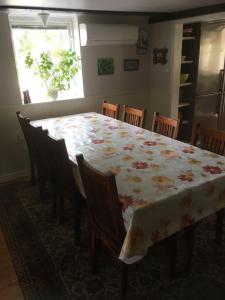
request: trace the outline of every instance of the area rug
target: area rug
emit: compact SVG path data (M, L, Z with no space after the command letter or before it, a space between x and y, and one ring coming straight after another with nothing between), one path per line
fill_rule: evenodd
M106 249L102 249L98 261L98 269L96 274L91 274L90 269L88 243L88 236L85 215L82 219L82 247L75 247L73 240L73 212L68 202L66 206L65 217L66 223L60 226L55 218L51 217L50 199L46 199L44 203L40 201L39 193L37 187L32 187L29 183L21 182L0 188L0 224L4 233L20 284L25 298L30 300L72 299L81 300L86 299L97 300L115 300L119 298L117 265ZM214 242L215 228L215 221L213 217L201 223L197 229L197 234L190 279L184 277L184 254L182 243L179 248L178 271L177 277L171 281L169 276L168 258L165 246L160 244L151 248L148 254L142 261L130 266L129 274L127 299L176 300L225 300L225 226L223 243L218 248Z

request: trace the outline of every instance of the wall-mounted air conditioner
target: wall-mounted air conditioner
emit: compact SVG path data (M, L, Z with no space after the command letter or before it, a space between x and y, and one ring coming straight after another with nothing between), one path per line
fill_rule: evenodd
M109 45L131 45L136 44L138 37L138 27L133 25L121 24L80 24L80 38L81 46L86 46Z

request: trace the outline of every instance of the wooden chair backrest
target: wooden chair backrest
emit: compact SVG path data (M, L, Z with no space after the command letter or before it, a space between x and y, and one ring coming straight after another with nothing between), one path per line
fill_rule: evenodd
M152 131L168 137L175 139L177 139L179 128L180 122L179 118L178 120L167 117L161 115L157 112L154 112L153 116L152 127Z
M120 108L119 104L114 104L106 102L108 101L103 101L102 104L102 114L110 117L115 119L119 119L119 112Z
M104 174L98 171L85 161L83 155L77 155L77 161L85 192L87 200L88 215L90 219L90 223L95 234L97 236L103 240L108 247L116 253L120 250L125 236L125 231L122 214L122 205L119 200L115 178L115 176L111 173Z
M22 130L28 149L29 155L34 159L35 163L38 163L39 159L38 149L33 136L36 132L36 130L33 134L33 127L30 123L30 118L26 117L25 117L18 111L16 113ZM37 130L40 130L41 128L42 127L37 127Z
M27 125L30 121L31 120L27 117L24 117L19 110L18 112L17 110L16 114L22 131L28 148L29 152L32 152L30 143L27 130Z
M32 154L34 158L39 172L42 171L44 171L44 161L47 160L43 152L45 152L44 151L40 137L43 131L41 126L37 127L32 126L30 123L30 119L28 118L27 117L25 125L25 129L30 146ZM47 134L47 132L44 133Z
M207 150L215 153L221 155L225 155L225 132L214 129L208 128L202 128L200 127L200 123L194 123L193 128L191 141L192 145L197 146L205 150Z
M66 190L71 191L75 189L77 190L73 174L72 165L69 158L64 139L57 140L50 136L49 135L47 130L43 130L40 126L36 128L30 125L30 132L36 149L35 149L38 162L41 169L48 178L56 183L58 189Z
M123 112L122 121L123 121L132 125L138 126L139 127L144 128L146 115L146 110L144 109L139 109L128 107L127 105L123 105Z
M59 186L59 188L61 188L68 191L73 191L77 190L77 185L76 187L75 179L73 173L72 164L69 158L64 139L57 140L52 137L48 135L47 135L43 137L43 142L45 145L46 150L47 154L49 160L57 182Z

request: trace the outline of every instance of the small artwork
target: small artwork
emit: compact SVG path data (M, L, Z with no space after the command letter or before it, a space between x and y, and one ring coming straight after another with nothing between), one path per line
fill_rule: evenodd
M168 50L169 49L165 48L160 49L156 48L154 49L153 50L153 64L158 64L156 63L165 64L167 63L167 56Z
M114 62L112 58L101 58L97 60L97 63L98 75L110 75L114 73Z
M139 68L139 60L137 59L125 59L124 62L124 71L137 71Z
M137 48L137 54L139 55L143 55L147 54L148 48L148 34L146 30L147 29L141 28L140 27L138 35Z

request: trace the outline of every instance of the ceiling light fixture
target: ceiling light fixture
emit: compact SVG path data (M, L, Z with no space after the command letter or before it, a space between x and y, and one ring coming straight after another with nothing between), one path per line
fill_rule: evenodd
M38 13L38 15L40 18L42 22L44 28L45 27L46 27L49 16L49 13L45 12L40 12L42 13Z

